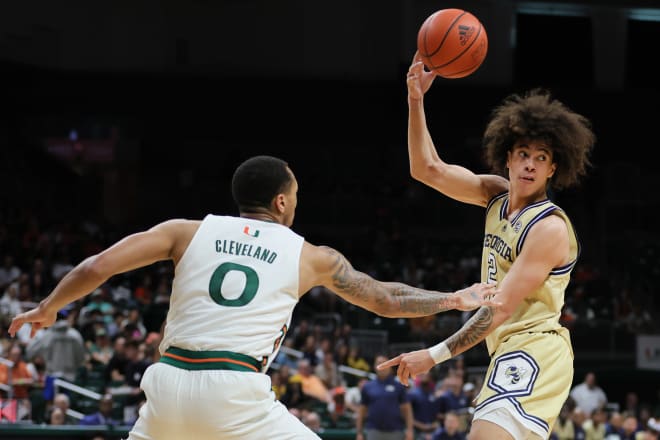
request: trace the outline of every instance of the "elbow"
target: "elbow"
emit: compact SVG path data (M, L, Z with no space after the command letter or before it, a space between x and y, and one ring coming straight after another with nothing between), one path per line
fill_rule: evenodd
M503 322L511 318L512 317L516 307L512 307L506 304L502 304L502 305L496 308L495 310L496 314L500 316L502 321Z
M79 267L82 276L86 279L93 280L98 280L100 283L108 278L106 266L101 255L95 255L86 259Z
M427 161L421 164L415 164L411 163L410 168L410 173L412 178L420 182L425 183L431 180L435 176L437 176L442 172L437 163L431 161Z

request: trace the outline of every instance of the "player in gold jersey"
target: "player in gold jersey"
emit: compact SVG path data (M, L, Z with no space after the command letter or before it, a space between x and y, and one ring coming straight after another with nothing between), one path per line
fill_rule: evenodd
M486 222L482 258L482 281L497 283L502 307L482 307L454 334L434 347L402 354L381 364L382 368L398 365L397 375L405 383L415 376L485 340L491 360L477 404L469 436L470 440L514 440L548 438L556 418L570 390L573 376L573 353L568 332L559 322L566 287L579 252L577 237L568 216L548 198L548 187L565 188L576 185L589 166L589 154L595 142L590 122L555 99L546 91L537 88L524 94L508 96L493 112L483 137L486 158L495 173L478 175L463 167L446 163L439 157L427 127L423 99L436 75L426 70L417 53L407 75L409 116L408 141L411 173L414 178L456 200L486 208Z

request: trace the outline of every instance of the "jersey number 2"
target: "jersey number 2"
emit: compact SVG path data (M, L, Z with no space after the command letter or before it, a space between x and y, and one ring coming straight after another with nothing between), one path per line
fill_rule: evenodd
M256 295L259 285L259 279L255 270L250 267L234 263L223 263L215 270L211 277L209 285L209 292L211 297L217 304L230 307L239 307L248 304ZM223 296L222 291L222 286L226 276L230 271L238 271L244 273L246 281L242 292L236 299L228 299Z

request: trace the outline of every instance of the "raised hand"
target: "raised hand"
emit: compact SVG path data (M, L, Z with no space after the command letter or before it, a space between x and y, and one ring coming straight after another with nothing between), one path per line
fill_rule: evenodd
M422 98L424 94L428 91L436 76L438 75L433 72L426 70L418 51L414 55L413 61L407 73L407 79L408 95L410 99L418 100Z

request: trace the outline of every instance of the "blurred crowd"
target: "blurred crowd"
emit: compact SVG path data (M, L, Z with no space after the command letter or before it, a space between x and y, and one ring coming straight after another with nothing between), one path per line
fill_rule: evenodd
M13 315L37 304L74 265L115 241L121 235L107 226L87 220L46 223L32 211L0 210L0 399L16 401L16 421L41 424L132 425L145 398L138 385L145 369L159 358L158 345L169 304L173 268L169 261L114 277L98 289L59 312L57 323L30 338L31 328L26 324L14 338L8 338L7 329ZM388 343L430 345L454 332L470 315L451 311L426 318L385 320L347 303L322 288L315 288L301 299L283 348L270 371L275 395L314 430L364 428L413 429L418 440L462 439L469 428L474 398L480 388L483 372L471 373L462 356L439 366L399 392L397 402L380 402L379 384L394 380L391 371L383 373L374 369L377 357L398 354L391 346L377 348L356 336L357 330L374 329L387 333ZM379 279L403 281L408 284L442 290L454 290L479 279L479 255L454 244L430 245L427 241L402 239L400 231L392 223L361 247L357 242L337 244L359 268ZM632 283L619 285L608 283L598 269L585 264L577 265L562 319L564 324L575 329L601 321L630 334L659 331L653 306L637 300L647 286ZM585 408L578 398L570 397L552 435L555 440L583 439L616 439L635 440L657 438L658 401L635 403L635 394L632 390L624 403L606 400ZM79 393L67 383L86 389L88 393ZM320 316L332 318L320 325Z

